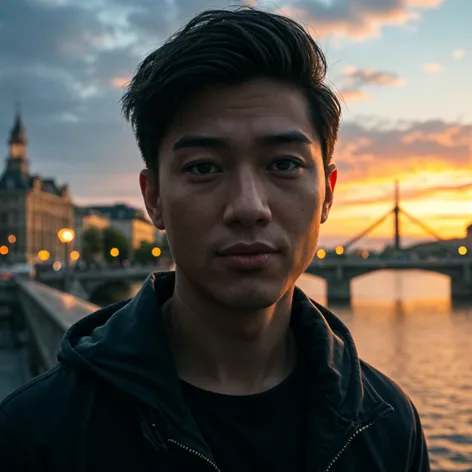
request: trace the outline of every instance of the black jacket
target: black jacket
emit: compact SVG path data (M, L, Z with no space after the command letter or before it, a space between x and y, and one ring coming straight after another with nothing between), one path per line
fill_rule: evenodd
M64 336L58 366L34 379L4 400L0 407L0 468L2 472L25 471L51 472L100 471L218 471L211 453L183 399L179 380L159 315L162 303L171 296L174 282L172 273L149 276L138 294L130 300L106 307L77 322ZM291 324L309 374L309 432L305 472L343 471L402 472L429 471L428 455L418 415L411 401L393 381L359 359L349 331L341 321L326 309L311 301L297 288L294 297Z

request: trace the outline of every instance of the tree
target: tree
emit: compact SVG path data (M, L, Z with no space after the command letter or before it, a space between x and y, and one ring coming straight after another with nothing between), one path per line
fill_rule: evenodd
M152 251L155 245L147 241L140 241L140 246L136 250L134 254L134 260L139 263L145 264L155 262L156 258L152 253Z
M94 226L91 226L83 232L82 237L82 258L86 261L90 261L95 259L103 250L103 243L102 234L100 230Z
M116 259L122 261L128 258L130 247L130 243L128 239L122 232L115 228L110 226L103 230L103 251L104 257L107 262L110 262ZM119 253L117 257L113 257L109 252L114 248L118 249Z

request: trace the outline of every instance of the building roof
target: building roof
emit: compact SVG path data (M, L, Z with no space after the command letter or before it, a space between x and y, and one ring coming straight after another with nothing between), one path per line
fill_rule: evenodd
M150 223L149 219L147 218L142 210L130 206L123 203L120 203L112 205L102 205L83 207L82 206L81 211L93 211L98 212L102 214L108 218L112 220L133 220L135 219Z
M18 110L13 127L10 133L10 137L8 143L11 144L22 144L27 145L26 131L22 121L20 114Z
M67 190L67 185L59 186L54 179L44 179L36 175L30 176L18 171L14 171L6 169L0 177L0 191L19 190L31 190L36 182L42 192L60 196Z
M51 178L43 178L37 175L30 175L28 169L26 154L22 154L18 157L9 155L6 160L6 164L3 172L0 177L0 191L19 190L27 191L37 186L42 192L58 196L62 196L67 190L67 185L60 186ZM27 145L26 130L18 110L14 124L11 130L8 142L10 145L15 144L20 144Z

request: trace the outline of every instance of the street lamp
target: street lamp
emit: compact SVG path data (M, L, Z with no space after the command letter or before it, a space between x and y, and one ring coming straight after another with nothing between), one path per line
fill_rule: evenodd
M47 261L49 259L50 255L49 251L45 250L40 250L38 253L38 258L43 262Z
M57 235L59 240L65 245L65 264L66 276L69 271L69 244L73 241L75 237L75 233L73 229L67 228L63 228L58 231Z
M14 234L10 234L7 239L9 246L6 246L8 249L7 253L4 255L9 254L8 256L11 263L12 261L13 263L12 257L13 259L14 245L14 244L17 240L16 236Z
M458 249L458 251L459 255L463 256L466 255L468 251L467 247L463 246L460 246Z
M73 250L70 254L70 259L75 262L76 261L80 258L80 254L79 251L75 250Z

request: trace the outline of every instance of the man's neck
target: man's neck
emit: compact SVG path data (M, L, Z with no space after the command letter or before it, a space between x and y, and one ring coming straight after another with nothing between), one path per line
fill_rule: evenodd
M296 362L296 349L294 336L290 328L290 315L293 290L287 292L277 304L267 309L241 313L229 312L207 300L180 292L177 284L172 298L164 305L163 313L166 329L174 355L179 375L181 379L200 388L224 394L243 395L258 393L270 389L286 378L293 369Z

